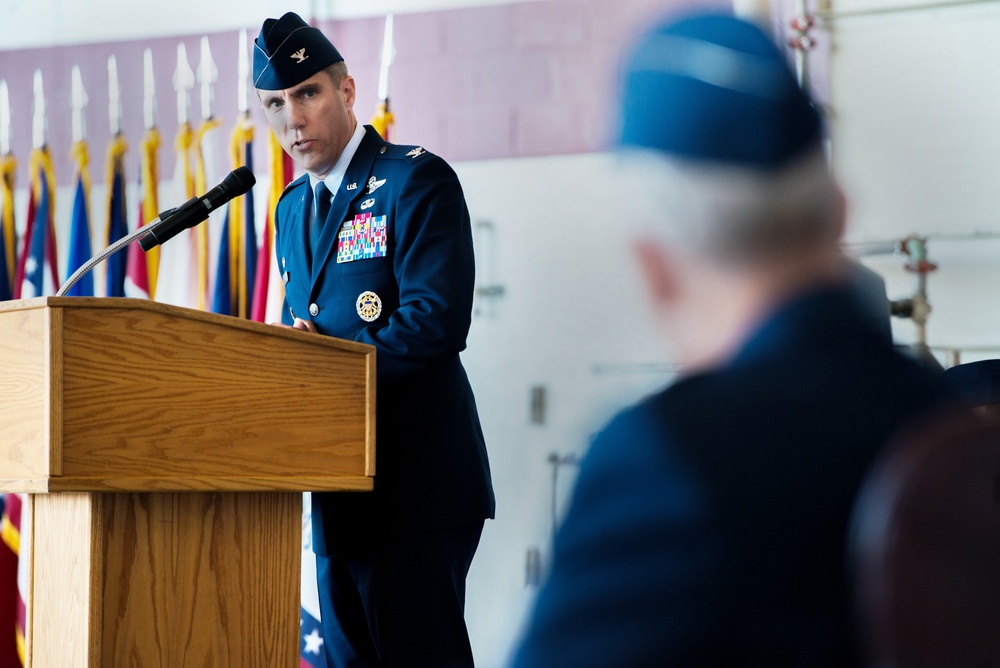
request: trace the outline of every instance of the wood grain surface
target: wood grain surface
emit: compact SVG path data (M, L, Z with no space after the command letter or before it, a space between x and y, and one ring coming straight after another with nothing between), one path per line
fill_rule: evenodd
M80 490L170 490L239 489L370 490L374 471L375 352L371 346L140 300L126 299L48 298L21 302L23 308L0 307L0 362L14 370L0 388L0 439L0 487L9 491ZM46 449L56 448L48 463L39 461ZM52 320L52 334L46 334L43 314ZM52 380L40 389L38 378ZM13 466L15 456L28 463Z
M171 493L161 494L127 493L108 494L70 493L36 495L31 646L34 668L57 666L156 668L196 666L254 668L298 665L301 493Z

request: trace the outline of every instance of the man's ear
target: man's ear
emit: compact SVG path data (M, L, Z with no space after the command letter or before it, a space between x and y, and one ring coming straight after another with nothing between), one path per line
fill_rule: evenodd
M356 98L356 84L353 76L347 75L341 80L340 87L341 91L345 97L346 105L348 109L352 109Z
M640 238L633 245L633 251L638 261L647 289L657 303L674 301L678 291L678 279L668 251L660 244L648 238Z

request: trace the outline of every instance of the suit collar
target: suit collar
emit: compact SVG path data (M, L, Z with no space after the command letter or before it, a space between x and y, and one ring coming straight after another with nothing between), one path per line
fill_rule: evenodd
M307 175L303 175L287 186L288 198L298 198L294 205L289 207L289 215L279 223L284 229L282 233L292 242L288 245L288 250L291 267L304 269L309 267L307 216L309 202L306 201L309 183Z

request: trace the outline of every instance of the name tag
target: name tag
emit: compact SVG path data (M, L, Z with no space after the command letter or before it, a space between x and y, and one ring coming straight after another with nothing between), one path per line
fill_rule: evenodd
M338 235L337 256L337 264L387 256L387 216L383 215L373 218L371 213L357 215L354 219L344 222Z

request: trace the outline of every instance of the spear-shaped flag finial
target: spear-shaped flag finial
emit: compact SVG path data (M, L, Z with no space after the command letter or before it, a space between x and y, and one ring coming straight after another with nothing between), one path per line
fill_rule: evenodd
M143 77L143 98L144 128L151 131L156 125L156 105L155 84L152 55L151 49L145 48L143 56L144 60Z
M71 72L71 98L72 120L72 139L75 144L84 141L86 133L85 112L88 102L88 98L83 83L81 72L78 65L73 65Z
M238 110L240 115L247 116L249 112L248 105L248 82L250 78L250 74L248 36L247 32L244 28L240 33L239 38L237 91L238 101Z
M179 43L177 49L177 64L173 78L173 85L177 95L177 101L178 123L182 125L189 123L189 115L191 92L195 84L195 76L187 58L186 49L184 43Z
M34 75L33 88L34 92L33 115L33 120L32 124L33 132L33 147L39 149L44 148L46 144L46 137L47 133L45 100L42 75L41 70L36 70Z
M213 108L214 104L214 84L218 77L218 70L212 58L208 37L202 36L200 46L200 59L198 69L198 81L200 85L201 110L202 120L208 120L214 118Z
M10 154L10 144L11 136L10 131L11 117L11 113L8 90L6 80L0 80L0 156L5 156Z

